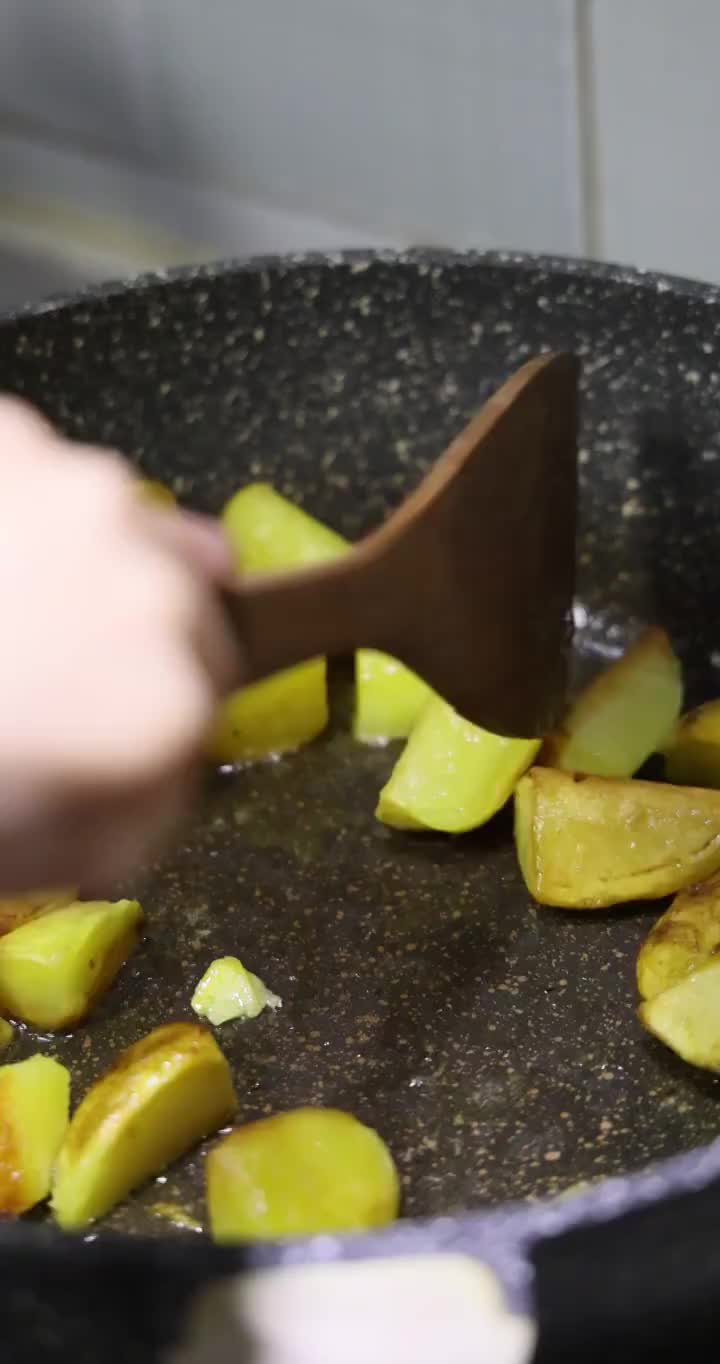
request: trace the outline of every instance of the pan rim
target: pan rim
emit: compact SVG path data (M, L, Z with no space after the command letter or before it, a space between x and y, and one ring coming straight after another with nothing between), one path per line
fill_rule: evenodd
M275 253L221 258L202 264L187 264L108 280L66 293L53 294L41 300L0 312L0 325L29 319L79 306L104 301L126 292L143 293L159 286L183 283L211 282L223 276L286 271L311 267L326 269L347 266L358 271L379 264L405 267L491 269L564 277L570 282L576 279L597 280L654 294L670 293L720 306L720 286L700 280L613 261L606 262L589 257L504 250L457 250L441 247L421 246L404 249L355 248L328 252Z
M81 1233L66 1232L52 1224L17 1221L0 1222L0 1253L26 1258L31 1276L43 1254L55 1259L59 1250L65 1253L68 1273L85 1266L111 1275L126 1258L145 1261L148 1272L189 1271L200 1280L219 1279L241 1272L284 1266L449 1253L467 1255L484 1262L499 1275L513 1310L526 1311L531 1307L530 1255L536 1245L576 1230L613 1222L657 1204L701 1192L720 1177L720 1141L719 1137L707 1145L665 1159L635 1173L604 1177L575 1194L557 1194L529 1202L515 1200L481 1209L422 1218L402 1218L385 1227L362 1233L321 1235L294 1239L230 1245L216 1245L208 1235L181 1238L175 1235L150 1236L91 1228Z

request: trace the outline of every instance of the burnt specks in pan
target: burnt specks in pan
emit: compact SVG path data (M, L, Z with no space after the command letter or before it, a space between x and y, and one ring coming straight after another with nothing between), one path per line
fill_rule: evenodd
M341 727L291 759L211 783L202 816L164 865L134 887L148 908L147 939L84 1030L52 1041L52 1052L72 1067L77 1096L118 1051L161 1022L189 1017L192 989L213 957L235 954L283 995L283 1012L222 1030L246 1119L302 1103L337 1103L380 1129L403 1175L405 1212L426 1215L577 1187L715 1138L720 1114L716 1082L694 1073L644 1036L635 1019L635 955L658 908L576 916L535 909L521 886L506 816L478 835L452 840L392 836L373 822L372 809L394 753L357 747ZM241 482L262 476L352 537L378 522L501 380L537 350L567 348L584 358L579 579L581 653L612 658L622 647L626 622L666 626L688 668L691 703L718 691L712 665L720 588L717 509L719 426L720 297L715 291L577 262L413 256L274 263L146 281L134 292L110 288L61 308L30 312L0 327L2 386L28 395L73 435L120 446L194 505L216 511ZM164 1235L170 1223L154 1214L158 1199L202 1216L201 1152L111 1215L111 1226ZM20 1031L7 1059L32 1051L33 1039Z

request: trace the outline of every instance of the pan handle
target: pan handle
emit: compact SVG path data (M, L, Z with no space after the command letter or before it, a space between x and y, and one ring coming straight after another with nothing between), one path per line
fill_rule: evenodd
M412 1346L412 1364L555 1364L707 1364L717 1359L720 1336L720 1179L698 1178L698 1163L708 1157L716 1167L717 1147L672 1162L672 1178L681 1183L677 1166L692 1166L693 1191L669 1195L665 1176L657 1171L635 1179L610 1181L571 1201L419 1223L401 1222L369 1238L322 1238L307 1246L224 1249L198 1239L173 1243L117 1238L69 1238L42 1226L0 1225L0 1279L3 1289L1 1364L58 1364L90 1358L101 1364L247 1364L277 1364L278 1354L260 1353L266 1326L284 1322L295 1345L295 1307L286 1305L284 1318L273 1313L273 1275L296 1266L304 1325L334 1326L339 1349L300 1356L304 1364L386 1363L378 1342L391 1340L391 1364L404 1364L401 1346ZM303 1271L319 1273L315 1295L302 1282ZM359 1355L355 1348L373 1334L371 1353ZM405 1266L394 1286L391 1262ZM347 1257L362 1261L357 1276ZM427 1347L422 1357L412 1342L417 1339ZM261 1279L271 1288L254 1297ZM386 1335L383 1310L396 1338Z
M710 1363L720 1353L720 1179L696 1191L662 1198L611 1220L575 1226L572 1230L537 1241L530 1254L534 1269L534 1304L539 1340L533 1364L644 1364Z
M544 1224L536 1209L516 1209L417 1226L391 1228L374 1240L361 1264L296 1262L293 1266L248 1274L212 1291L171 1364L213 1364L226 1357L206 1348L223 1321L227 1339L253 1339L252 1363L354 1364L369 1358L379 1364L641 1364L710 1364L720 1352L720 1179L690 1193L668 1195L661 1175L650 1176L610 1182L584 1200L546 1206L549 1216ZM628 1190L631 1210L614 1215L610 1200L622 1207L622 1190Z

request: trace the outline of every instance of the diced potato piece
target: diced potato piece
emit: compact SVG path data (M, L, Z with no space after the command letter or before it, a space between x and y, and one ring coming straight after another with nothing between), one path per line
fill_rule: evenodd
M239 572L273 571L310 565L339 557L349 549L348 541L265 484L252 484L239 491L226 505L222 517ZM354 736L366 743L407 736L430 691L416 675L394 660L372 650L360 650L356 657L356 695ZM324 672L321 679L305 675L302 693L299 685L290 693L288 679L278 702L307 717L303 725L290 726L290 740L275 744L274 751L284 751L314 737L328 723ZM270 715L277 700L271 692L265 704L262 691L270 682L257 683L258 704ZM240 760L245 754L225 756L230 746L225 742L219 755L225 761ZM224 715L239 701L239 695L226 704ZM281 677L289 679L297 670L291 669ZM218 756L218 744L213 746L213 755Z
M233 692L222 704L216 715L208 744L209 756L223 764L253 761L294 750L313 739L326 728L328 720L326 662L325 658L317 658L277 673L269 678Z
M23 1061L0 1067L0 1215L18 1215L48 1197L53 1166L68 1126L70 1087L69 1071L56 1060L37 1054Z
M654 628L645 631L638 641L584 690L570 710L559 732L546 740L540 760L543 764L564 770L609 777L630 777L653 753L661 750L673 731L681 708L683 691L681 667L664 629Z
M209 741L209 756L220 762L253 761L293 750L317 737L328 723L326 659L313 659L233 693L219 709ZM337 557L348 549L347 541L265 484L252 484L238 491L223 508L222 519L238 571L248 573L296 568Z
M238 572L268 572L285 568L306 566L336 558L348 551L348 543L343 537L278 493L269 484L258 483L245 486L229 500L222 512L222 519L234 557Z
M688 784L701 787L720 788L720 700L714 700L694 709L682 718L670 742L665 749L665 774L668 781L681 785Z
M720 793L636 780L629 781L575 776L551 769L535 767L519 781L515 795L515 838L520 864L528 889L539 903L577 909L604 907L633 900L660 898L686 887L720 870Z
M0 1009L39 1028L60 1029L71 1027L83 1018L109 986L137 942L143 912L137 901L121 900L117 902L76 902L33 919L0 938Z
M217 1241L245 1241L337 1231L352 1231L384 1225L396 1217L399 1204L399 1180L391 1155L378 1134L347 1113L333 1109L307 1107L280 1114L243 1126L221 1140L207 1158L207 1197L212 1235Z
M13 1040L14 1034L14 1030L11 1024L3 1018L0 1018L0 1050L6 1050Z
M389 655L371 649L361 649L355 655L355 681L356 689L353 728L354 737L363 743L380 743L408 737L433 693L428 685L419 676Z
M171 489L158 480L144 479L139 482L139 490L143 498L152 503L172 507L177 505L175 496Z
M196 988L191 1001L191 1006L198 1015L205 1017L216 1026L233 1019L249 1019L257 1017L266 1006L275 1009L281 1006L282 1000L267 988L259 977L248 971L236 957L227 956L213 961L203 975Z
M120 1055L113 1068L90 1089L76 1111L59 1154L53 1186L52 1209L57 1220L64 1229L78 1228L101 1216L136 1187L166 1167L195 1144L224 1124L237 1108L228 1064L209 1031L195 1023L176 1023L159 1027Z
M677 896L670 907L652 927L641 948L637 962L637 978L640 995L649 999L676 984L679 980L695 971L720 948L720 876L714 876L708 880L691 886Z
M69 904L77 898L77 888L65 890L46 890L24 893L0 899L0 935L7 933L28 920Z
M686 976L673 986L641 1004L638 1012L641 1021L648 1030L689 1063L710 1070L720 1070L720 958L713 957L692 974Z
M435 696L425 708L379 799L376 815L384 823L396 828L411 830L432 829L457 834L484 824L507 802L518 780L538 752L540 741L536 739L513 739L495 735L464 720L445 702Z

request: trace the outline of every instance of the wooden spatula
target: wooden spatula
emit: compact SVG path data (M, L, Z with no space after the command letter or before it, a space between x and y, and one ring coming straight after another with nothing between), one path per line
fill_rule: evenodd
M315 655L346 653L364 645L390 653L411 667L469 720L501 734L528 737L545 733L558 722L565 695L575 562L578 362L570 355L543 356L524 365L489 401L449 447L420 486L386 522L340 559L301 571L248 577L227 600L241 638L247 682Z

